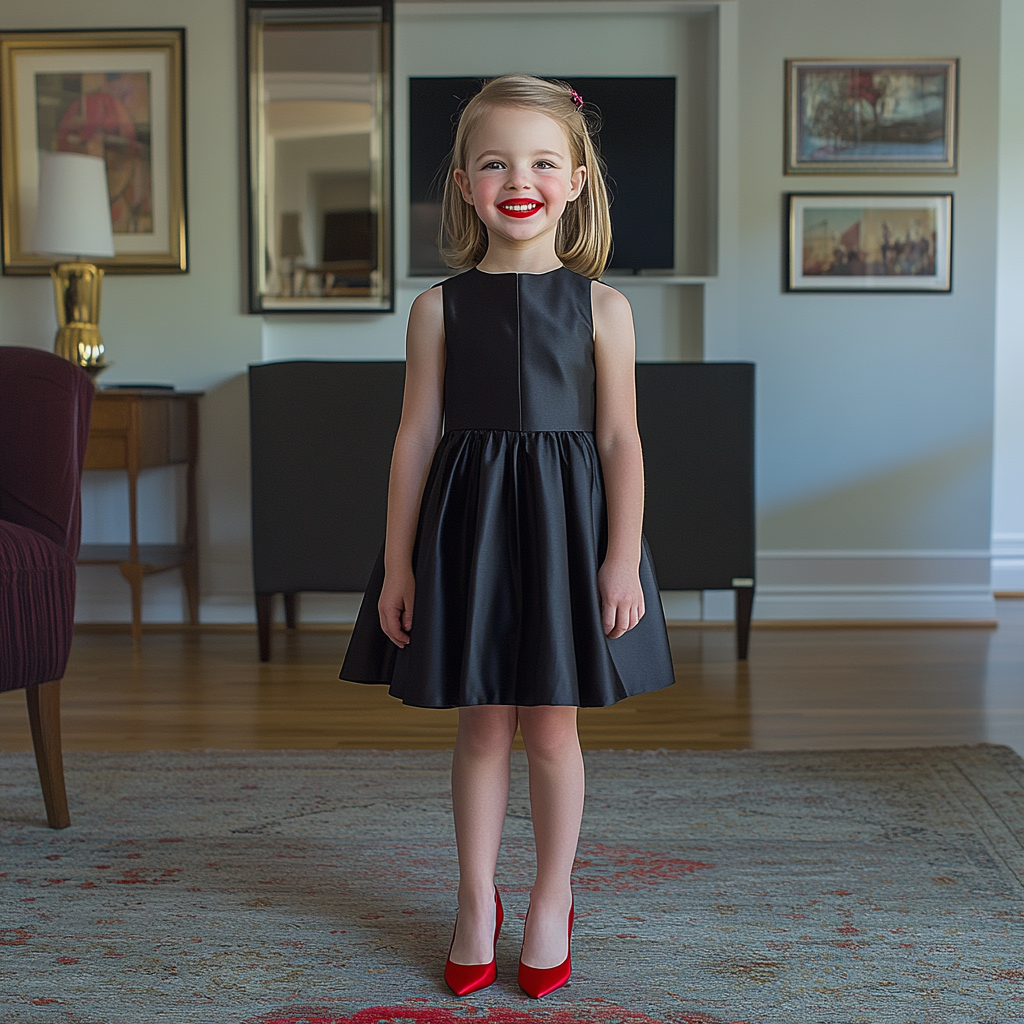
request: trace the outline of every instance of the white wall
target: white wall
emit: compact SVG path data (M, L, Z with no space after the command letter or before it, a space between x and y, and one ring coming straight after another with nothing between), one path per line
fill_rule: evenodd
M187 168L190 273L183 275L106 276L100 325L113 367L101 378L104 383L132 381L166 382L207 391L201 405L202 446L200 478L201 579L204 618L217 618L216 604L250 589L246 365L261 358L260 320L241 313L243 296L238 118L238 83L235 56L236 8L229 0L145 0L5 0L0 6L0 29L17 29L185 26L186 30ZM0 278L0 343L51 348L56 325L50 278L4 278ZM89 474L84 485L83 532L86 541L119 540L127 536L126 491L122 474ZM120 621L130 618L127 587L114 567L81 567L79 579L78 619ZM146 540L168 540L175 523L172 483L176 470L147 473L143 489L147 511L140 525ZM146 581L146 615L152 618L181 620L182 603L179 583L174 572Z
M721 7L718 277L702 284L705 356L750 359L758 363L758 478L761 558L757 615L772 617L991 616L989 548L995 311L997 116L999 101L999 0L859 0L728 0ZM405 312L424 282L401 282L395 316L257 318L243 309L242 188L235 4L230 0L3 0L0 28L185 24L187 29L190 274L181 276L107 278L102 327L114 365L105 381L167 381L208 390L202 405L202 615L205 622L251 619L246 364L264 358L402 358ZM783 64L786 57L895 54L961 57L961 172L955 177L787 177L782 174ZM634 15L550 14L544 32L523 33L514 18L461 14L439 21L402 4L396 34L397 267L400 278L406 264L406 79L409 74L488 74L515 67L565 74L679 74L688 48L677 18L638 3ZM954 191L954 291L950 296L785 295L781 290L782 194L830 190ZM4 278L0 280L0 343L50 346L55 327L50 286L46 279ZM692 293L674 300L663 286L626 286L637 311L641 358L676 358L685 353L673 325L693 317ZM85 506L86 540L114 539L125 531L122 484L114 475L89 474ZM114 570L81 570L79 619L126 620L127 589ZM152 474L145 487L151 510L142 525L147 539L167 539L175 524L170 471ZM147 618L181 619L181 595L173 573L146 582ZM1019 517L1002 519L997 491L996 529L1020 530ZM320 614L338 615L340 604L324 598ZM1003 0L1018 13L1022 0Z
M991 483L999 24L998 0L963 3L956 0L771 0L767 2L739 2L740 189L739 356L757 361L757 484L759 507L759 586L755 615L781 618L992 617L988 554ZM787 176L783 174L784 62L787 57L896 55L959 56L961 65L959 174L952 176ZM786 294L782 289L783 194L788 191L950 191L954 194L953 291L948 295Z
M564 75L674 75L679 79L679 108L687 112L704 98L689 99L697 91L687 74L695 50L705 45L706 17L698 20L697 28L677 12L656 12L651 4L627 4L608 4L619 13L561 13L570 3L544 4L532 30L524 35L521 16L507 4L459 5L460 14L453 14L449 4L408 3L399 5L395 35L396 274L399 280L395 317L366 317L349 330L349 322L326 318L316 324L305 318L268 318L263 332L264 358L403 358L404 322L414 297L434 281L405 277L408 260L408 160L408 77L425 75L482 77L515 70ZM699 357L702 350L700 335L703 306L692 290L700 285L658 285L617 281L633 303L637 323L638 359L654 360ZM686 219L687 202L677 202L677 263L681 274L704 271L706 248L693 241L696 232ZM676 160L681 168L692 158L681 135Z
M1024 60L1024 0L1002 0L999 127L998 254L996 337L996 376L994 474L992 533L993 562L993 587L998 591L1024 592L1024 246Z

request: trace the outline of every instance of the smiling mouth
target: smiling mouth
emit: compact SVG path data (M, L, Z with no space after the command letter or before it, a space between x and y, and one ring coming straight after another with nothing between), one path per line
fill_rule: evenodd
M531 216L543 208L543 204L532 200L507 200L497 206L500 211L508 216L519 218L523 218Z

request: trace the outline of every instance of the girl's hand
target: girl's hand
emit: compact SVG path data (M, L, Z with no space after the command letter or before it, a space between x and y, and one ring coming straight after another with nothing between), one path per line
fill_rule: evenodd
M613 563L606 560L598 572L598 588L601 604L603 630L610 639L617 638L636 626L645 613L645 602L636 565Z
M400 648L404 648L409 642L412 622L415 582L411 567L408 572L398 573L386 572L378 605L381 627L390 640Z

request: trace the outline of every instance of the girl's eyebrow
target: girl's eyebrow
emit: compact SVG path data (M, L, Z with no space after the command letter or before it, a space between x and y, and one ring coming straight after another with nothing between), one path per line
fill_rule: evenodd
M478 155L477 159L491 158L496 157L503 157L506 155L503 151L491 150L482 152ZM542 156L552 156L560 158L563 155L556 151L544 150L537 150L532 155L533 157Z

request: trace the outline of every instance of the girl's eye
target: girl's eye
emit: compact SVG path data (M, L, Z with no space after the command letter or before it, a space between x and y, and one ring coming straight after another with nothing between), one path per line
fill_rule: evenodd
M535 166L540 168L545 169L553 168L555 166L550 161L544 160L536 162Z
M494 160L496 161L491 161L484 165L482 169L504 169L504 164L500 161Z

